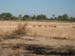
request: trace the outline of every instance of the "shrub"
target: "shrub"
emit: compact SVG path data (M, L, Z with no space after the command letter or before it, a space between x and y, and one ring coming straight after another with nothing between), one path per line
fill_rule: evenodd
M13 31L13 34L18 35L26 35L27 31L27 27L26 29L27 25L27 23L23 23L23 24L20 22L17 27L17 29Z

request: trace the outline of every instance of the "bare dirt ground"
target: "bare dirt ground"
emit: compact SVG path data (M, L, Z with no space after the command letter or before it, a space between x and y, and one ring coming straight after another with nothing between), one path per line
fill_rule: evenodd
M71 22L33 22L35 21L31 22L27 21L29 22L21 22L22 24L27 23L27 27L25 28L28 28L27 35L20 35L22 36L18 35L10 35L14 29L17 29L17 24L18 26L19 22L13 21L0 21L0 56L75 56L75 23Z

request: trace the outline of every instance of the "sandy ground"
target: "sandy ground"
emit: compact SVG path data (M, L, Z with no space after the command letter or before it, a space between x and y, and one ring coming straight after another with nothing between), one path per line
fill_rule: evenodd
M17 56L17 55L19 56L23 56L27 55L30 56L50 56L55 55L56 56L60 55L59 56L65 55L63 56L67 55L66 56L68 55L69 56L69 52L68 54L69 50L73 50L71 54L72 56L75 55L75 39L57 39L49 38L45 37L47 38L43 37L32 37L26 36L22 36L19 38L13 38L13 40L10 36L10 38L7 37L6 39L2 39L0 43L0 48L1 52L0 50L0 56L11 56L9 55L14 56L12 55ZM57 54L54 54L55 53Z
M8 36L6 35L5 37L5 34L10 34L13 30L17 28L17 26L19 23L20 22L16 22L10 21L12 22L4 21L5 22L0 21L0 56L75 56L75 23L63 22L28 22L27 21L27 27L29 31L27 32L28 34L28 36L22 35L24 36L12 36L8 35ZM21 22L22 24L26 23L26 22ZM1 35L2 34L4 35Z
M37 22L31 21L33 22L29 21L31 22L27 21L29 22L22 22L20 23L22 24L27 23L27 28L29 29L28 34L29 35L36 36L49 37L61 37L70 38L74 38L75 36L75 23L73 22L68 23L70 22ZM10 34L13 30L17 28L17 26L20 22L12 21L0 21L0 31L1 33L0 34L4 34L2 33L6 34Z

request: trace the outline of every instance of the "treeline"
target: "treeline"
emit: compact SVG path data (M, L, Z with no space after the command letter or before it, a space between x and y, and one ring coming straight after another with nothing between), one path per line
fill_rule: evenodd
M29 16L31 15L26 15L22 16L21 14L17 17L18 16L14 16L10 13L1 13L0 16L0 20L51 20L64 21L75 21L75 17L70 17L66 14L62 15L60 15L57 17L54 15L53 14L51 18L49 18L45 15L44 14Z

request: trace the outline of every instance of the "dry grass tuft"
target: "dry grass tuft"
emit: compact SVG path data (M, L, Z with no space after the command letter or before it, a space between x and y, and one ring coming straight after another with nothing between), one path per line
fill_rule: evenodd
M75 26L73 26L71 27L75 28Z
M15 29L12 33L16 35L26 35L26 34L28 30L27 29L27 25L29 24L25 23L21 23L21 22L17 25L17 29Z
M26 35L27 31L27 28L26 28L28 24L26 23L19 22L16 29L12 31L12 34L10 35Z
M11 34L7 35L1 35L0 42L2 38L4 40L9 39L17 39L21 37L19 36L28 35L26 34L28 30L27 30L26 26L27 28L27 23L20 23L22 22L18 23L17 28L14 30L13 30Z

